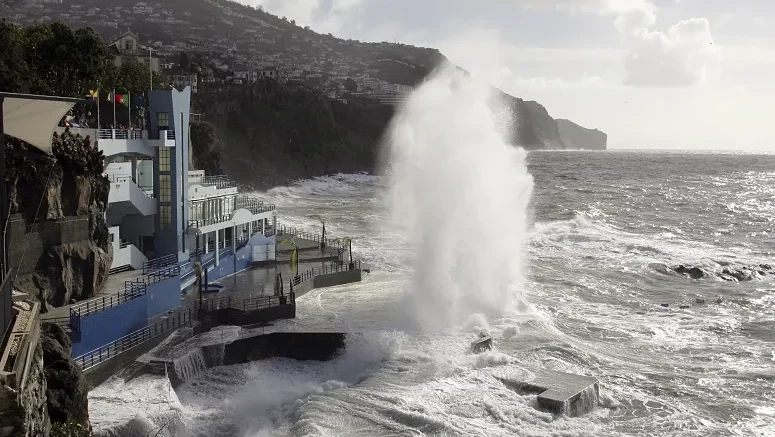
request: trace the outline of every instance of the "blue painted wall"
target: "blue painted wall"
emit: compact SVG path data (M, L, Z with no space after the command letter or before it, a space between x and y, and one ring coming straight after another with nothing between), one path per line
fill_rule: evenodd
M147 301L144 296L104 311L86 316L81 318L80 338L74 338L72 346L72 356L77 357L92 351L146 326L147 322Z
M181 305L181 277L175 277L147 286L146 298L147 300L147 319L166 313L173 310Z

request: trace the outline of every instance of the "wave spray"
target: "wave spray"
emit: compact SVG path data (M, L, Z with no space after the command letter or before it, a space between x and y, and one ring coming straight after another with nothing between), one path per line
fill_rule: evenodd
M525 151L508 143L502 129L511 114L494 101L491 86L459 71L452 65L440 69L427 81L416 89L396 115L385 144L388 169L390 200L394 224L409 238L414 269L409 303L419 325L428 330L439 330L462 325L473 314L497 315L519 302L524 262L522 254L527 240L527 210L534 182L527 171Z

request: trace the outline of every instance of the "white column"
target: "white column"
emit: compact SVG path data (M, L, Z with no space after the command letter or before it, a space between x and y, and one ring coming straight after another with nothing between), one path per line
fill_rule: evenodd
M248 237L249 238L253 235L253 231L252 226L253 222L251 219L251 221L247 223Z
M220 255L219 244L219 236L220 230L216 230L215 233L215 265L218 266L220 262L220 258L219 253Z
M209 233L204 233L202 234L204 241L204 254L208 254L209 252Z

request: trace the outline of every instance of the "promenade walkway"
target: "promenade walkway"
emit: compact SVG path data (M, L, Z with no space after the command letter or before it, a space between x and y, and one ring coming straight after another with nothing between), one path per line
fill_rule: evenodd
M132 270L108 276L105 287L93 297L110 296L125 290L125 281L131 281L142 275L142 270ZM45 322L61 324L63 326L68 325L71 306L82 303L78 302L75 304L62 306L50 309L47 313L41 314L41 320L44 324Z

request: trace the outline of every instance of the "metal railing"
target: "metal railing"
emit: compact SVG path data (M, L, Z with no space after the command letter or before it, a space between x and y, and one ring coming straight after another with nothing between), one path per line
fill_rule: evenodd
M276 206L273 204L267 204L257 199L243 196L236 199L236 204L235 209L248 209L251 213L256 214L273 211L276 210Z
M317 242L318 243L324 242L326 247L338 250L340 254L347 250L346 246L343 242L327 237L325 239L319 234L315 234L299 230L292 227L288 227L284 225L278 224L277 236L290 235L300 239ZM292 248L287 248L284 250L292 250Z
M167 279L179 276L180 274L180 266L176 265L172 265L148 272L131 281L125 281L125 288L130 286L130 284L143 284L147 285L161 282Z
M84 371L120 354L166 333L184 326L192 326L192 316L191 309L186 309L175 313L146 327L131 333L112 342L80 356L74 358L75 363Z
M292 286L297 286L304 282L312 279L317 276L344 272L361 269L361 264L359 260L354 260L353 263L347 263L343 264L337 263L332 263L321 268L313 268L304 272L300 272L300 274L293 277L289 281Z
M144 295L146 291L144 287L129 287L131 288L110 295L97 297L74 305L70 307L70 327L75 331L80 331L80 318L92 314L120 305L138 298Z
M207 299L202 301L198 306L200 311L210 312L222 310L234 310L244 312L256 311L273 307L288 305L294 303L294 295L291 294L283 296L276 296L278 295L251 297L241 299L237 296L229 296L218 298Z
M237 188L237 183L231 180L224 175L213 175L211 176L206 176L202 178L199 184L203 186L214 186L219 189L230 188Z
M243 309L245 312L271 308L274 307L286 305L293 302L292 296L284 297L286 296L263 296L259 297L248 298L243 300Z
M189 220L188 223L188 227L200 228L229 221L232 217L232 214L226 214L220 216L203 219Z
M141 297L145 295L147 291L147 285L159 282L180 275L180 267L177 265L145 274L131 281L125 281L124 290L113 294L94 298L74 305L70 307L70 326L73 331L80 331L80 324L81 318L93 314L115 307Z
M170 254L165 256L164 256L144 262L142 270L144 276L156 270L159 270L165 267L178 263L178 254Z

